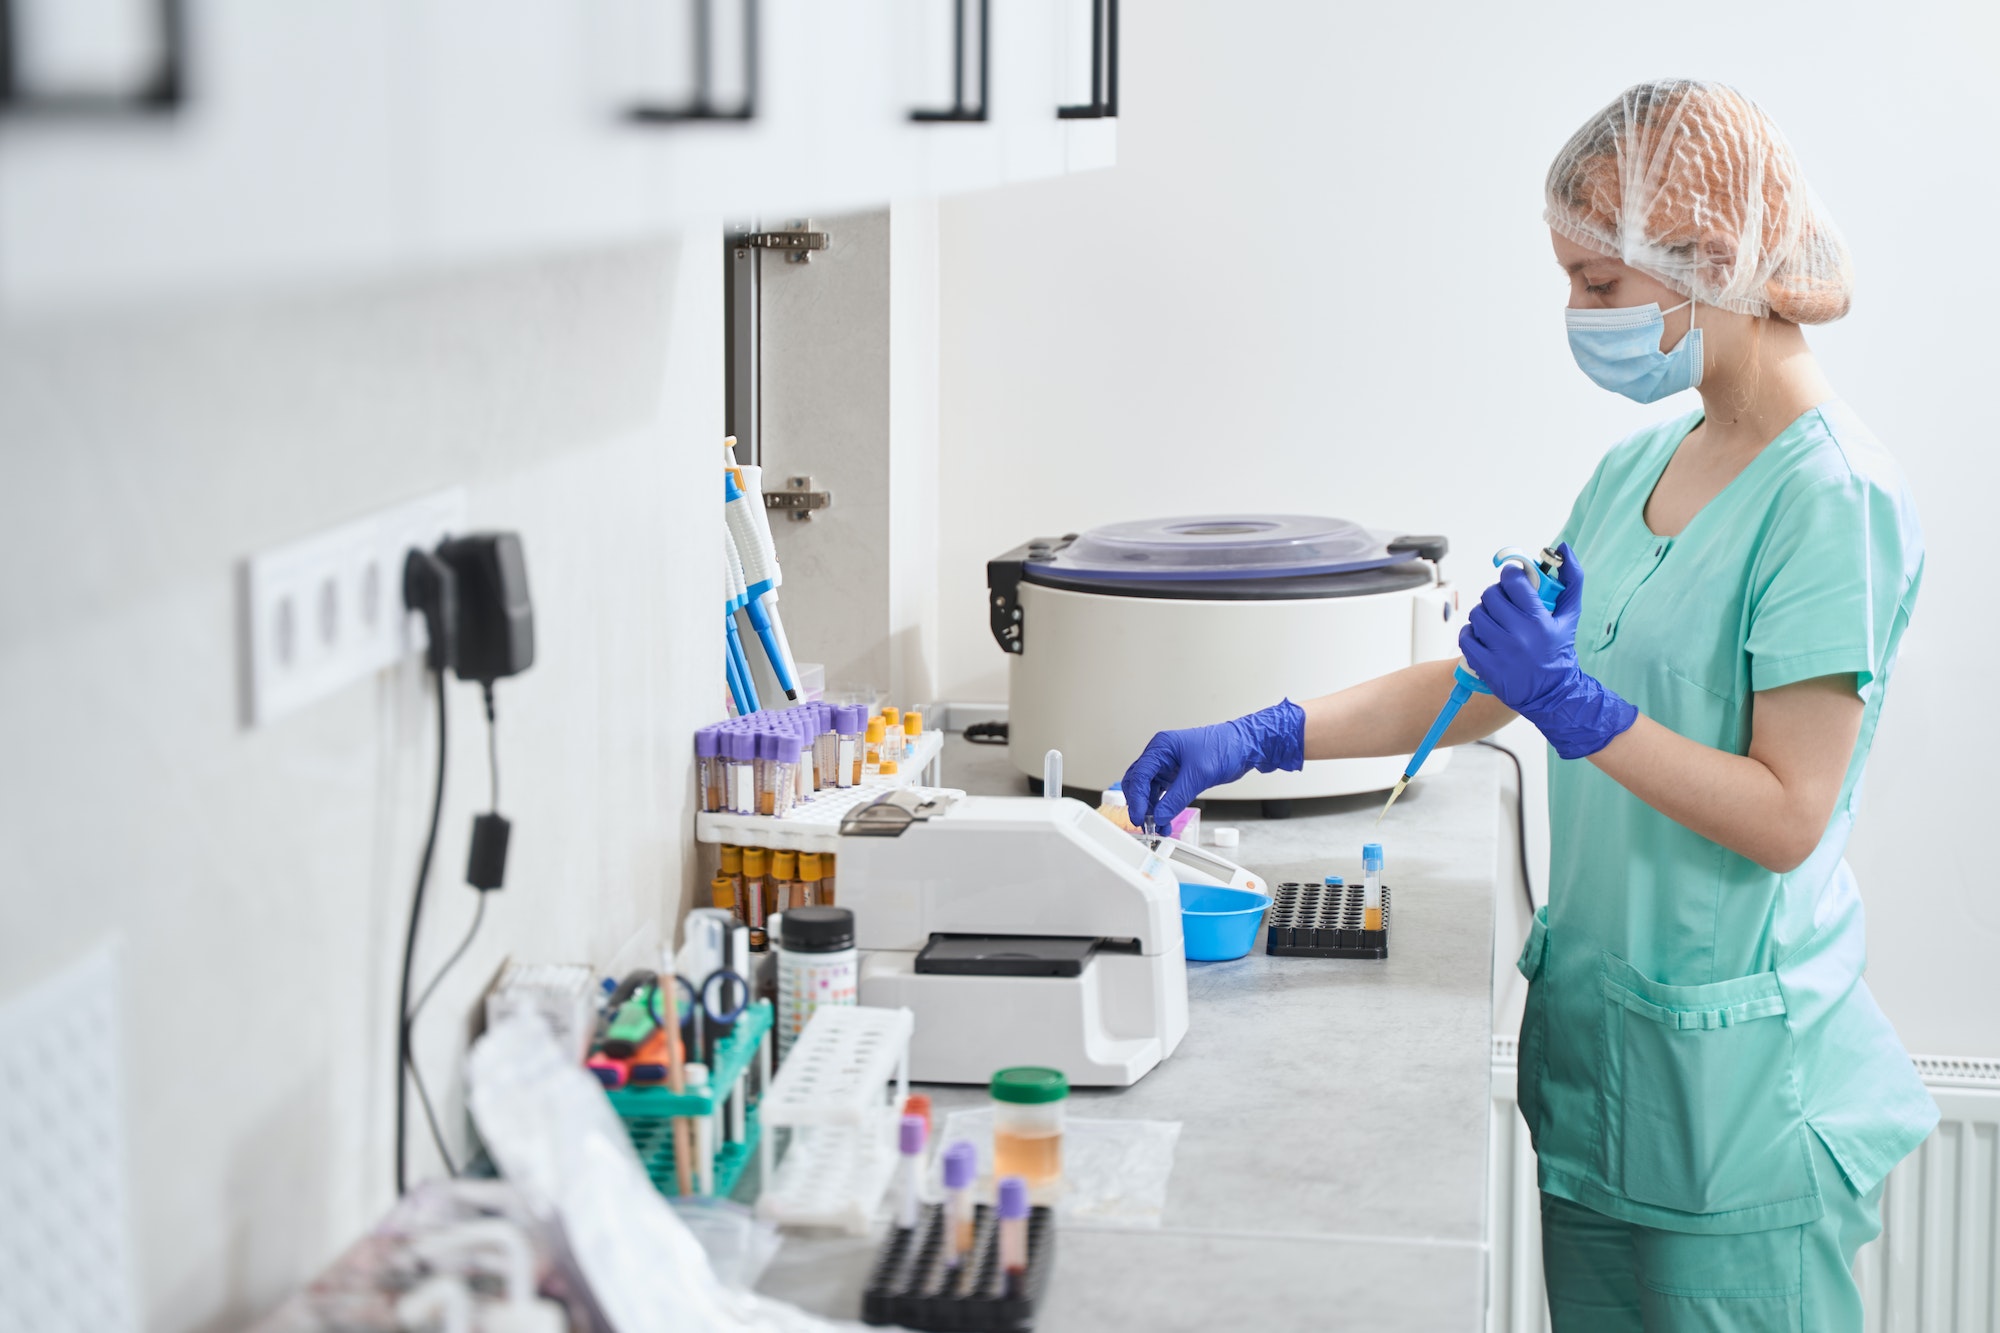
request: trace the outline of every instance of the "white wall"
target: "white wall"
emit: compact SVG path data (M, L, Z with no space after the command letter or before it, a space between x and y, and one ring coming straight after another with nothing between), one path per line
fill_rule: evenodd
M252 732L237 723L235 565L246 554L443 485L467 485L473 523L522 533L538 624L536 665L498 687L503 810L515 820L507 887L491 902L483 935L427 1012L418 1052L455 1132L463 1123L457 1061L476 994L505 957L606 962L647 952L676 922L689 880L689 731L722 710L714 469L721 430L721 291L717 233L698 230L685 241L360 288L0 328L0 1002L113 933L124 942L126 1121L145 1327L163 1332L241 1328L356 1238L391 1202L394 1003L403 924L429 793L433 718L417 672L386 673ZM462 882L469 817L486 802L485 736L474 687L452 686L450 779L418 976L428 976L466 928L475 899ZM414 1115L415 1175L432 1174L436 1160Z
M1550 537L1599 454L1622 434L1686 406L1639 407L1592 388L1568 358L1559 312L1566 294L1539 217L1547 162L1584 118L1638 79L1685 72L1739 83L1773 111L1850 241L1860 279L1855 314L1811 337L1835 383L1903 460L1927 524L1929 563L1923 601L1889 700L1854 856L1874 911L1872 982L1909 1044L1919 1050L2000 1055L2000 897L1987 888L1984 796L1994 789L1984 737L1952 714L1985 705L1984 665L2000 654L1986 605L1991 497L2000 483L1984 397L1999 287L1981 222L2000 211L2000 102L1991 95L2000 28L1994 7L1941 0L1897 6L1772 2L1709 12L1575 3L1375 5L1154 0L1124 7L1119 167L1112 171L943 204L942 697L1004 698L1004 659L985 629L983 561L1030 536L1167 513L1299 508L1452 537L1456 578L1483 583L1484 552Z

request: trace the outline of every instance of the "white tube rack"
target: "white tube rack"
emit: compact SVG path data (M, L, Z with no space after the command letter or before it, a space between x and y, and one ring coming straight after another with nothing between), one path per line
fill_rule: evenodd
M870 778L855 787L819 791L809 802L796 805L783 817L714 812L696 814L696 839L701 842L823 853L839 851L839 823L852 809L878 797L883 791L915 785L916 777L934 764L942 750L943 732L927 730L915 741L895 775ZM963 793L935 787L918 787L919 791Z
M915 1022L911 1010L828 1005L817 1009L768 1088L759 1109L764 1131L760 1147L763 1188L756 1207L760 1216L782 1225L838 1228L854 1235L866 1234L896 1166L895 1123L908 1091L908 1050ZM782 1126L791 1132L790 1146L773 1171L775 1131ZM893 1097L885 1103L883 1089L893 1081Z

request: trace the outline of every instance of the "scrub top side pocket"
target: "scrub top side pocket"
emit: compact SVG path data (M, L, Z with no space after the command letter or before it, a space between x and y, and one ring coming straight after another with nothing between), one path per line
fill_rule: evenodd
M1547 906L1536 909L1528 937L1516 966L1528 983L1518 1042L1516 1102L1530 1133L1531 1142L1539 1140L1541 1120L1541 1084L1545 1070L1544 1045L1546 1024L1545 981L1541 977L1547 944Z
M1743 1230L1802 1224L1822 1212L1794 1070L1795 1059L1784 999L1775 973L1762 973L1707 985L1675 987L1654 982L1608 951L1603 956L1604 1043L1603 1170L1606 1183L1632 1201L1694 1215L1740 1214Z

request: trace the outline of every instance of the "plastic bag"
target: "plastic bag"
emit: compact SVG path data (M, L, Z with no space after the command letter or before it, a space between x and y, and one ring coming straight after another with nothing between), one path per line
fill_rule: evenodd
M556 1215L593 1297L618 1333L816 1333L832 1329L860 1330L861 1325L830 1322L745 1290L732 1289L719 1280L701 1243L647 1178L620 1123L593 1077L565 1057L540 1016L523 1012L506 1017L475 1044L468 1059L469 1105L484 1142L506 1177L532 1201Z
M1061 1191L1053 1204L1058 1218L1065 1224L1087 1227L1158 1227L1161 1223L1181 1122L1088 1119L1064 1117ZM973 1142L979 1151L981 1197L991 1194L993 1111L986 1107L952 1112L945 1120L938 1146L962 1139ZM942 1191L940 1151L931 1184L934 1191Z

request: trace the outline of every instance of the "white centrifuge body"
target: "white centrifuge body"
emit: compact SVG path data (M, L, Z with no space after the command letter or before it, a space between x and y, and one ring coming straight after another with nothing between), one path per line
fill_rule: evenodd
M1463 621L1456 588L1441 578L1434 557L1341 577L1298 582L1327 595L1256 596L1257 588L1285 589L1285 580L1250 580L1217 596L1202 596L1200 584L1177 583L1173 595L1134 594L1135 583L1093 588L1080 576L1053 587L1031 566L1012 589L1008 621L1019 628L1009 652L1009 755L1014 768L1039 778L1048 749L1062 751L1066 787L1101 788L1117 782L1155 732L1225 721L1290 698L1297 702L1345 688L1415 663L1458 656L1456 638ZM1302 770L1251 774L1205 793L1211 799L1269 801L1387 790L1403 772L1408 755L1376 758L1307 761ZM1441 770L1449 752L1440 749L1426 765L1426 774Z

